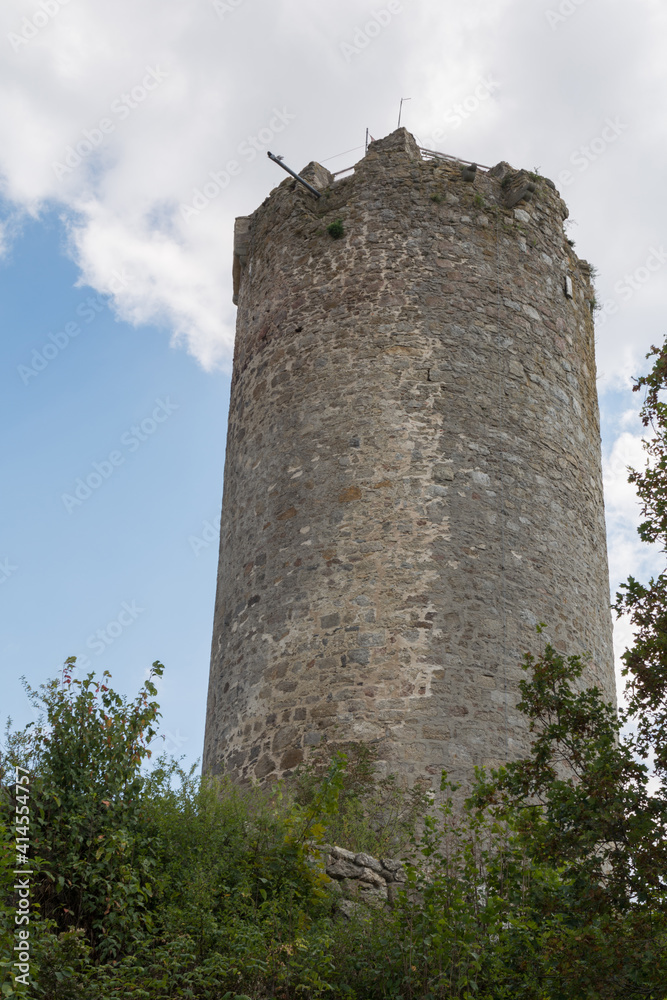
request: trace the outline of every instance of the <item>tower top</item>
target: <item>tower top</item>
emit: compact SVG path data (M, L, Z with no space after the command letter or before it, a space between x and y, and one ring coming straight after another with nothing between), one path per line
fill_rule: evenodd
M562 223L569 215L568 208L558 193L552 180L531 172L513 169L505 160L489 168L446 154L420 147L411 133L403 126L384 137L371 142L365 154L344 177L339 178L316 161L312 161L298 174L324 196L318 199L302 188L295 179L285 178L252 215L237 218L234 232L233 300L237 305L243 271L249 250L251 228L277 199L287 199L286 208L292 207L294 192L298 195L298 208L324 216L328 215L334 206L343 207L347 199L355 197L358 184L383 187L394 179L397 185L408 183L437 185L453 181L462 181L471 184L479 198L485 199L491 205L525 212L531 202L535 203L538 214L548 211L556 221L564 242ZM518 215L518 220L525 223L527 219ZM440 196L435 191L432 196L436 200ZM587 266L584 260L576 264Z

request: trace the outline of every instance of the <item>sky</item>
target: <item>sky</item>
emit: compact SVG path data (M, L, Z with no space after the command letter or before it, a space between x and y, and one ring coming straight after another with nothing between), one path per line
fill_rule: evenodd
M217 563L218 529L235 318L231 275L233 218L251 213L285 176L265 155L269 149L298 171L315 159L334 171L350 167L363 155L366 128L377 139L395 129L402 97L402 122L424 146L490 166L503 159L553 179L570 208L568 231L579 255L597 267L597 356L612 594L630 573L642 579L662 569L663 555L642 545L636 534L638 506L626 469L644 462L633 377L647 370L645 354L665 336L667 205L664 194L667 117L667 6L659 0L324 0L5 0L0 8L0 394L3 467L0 537L0 668L3 714L20 726L34 718L20 678L35 686L56 675L66 657L76 655L82 672L110 670L115 688L133 697L157 658L167 667L159 688L164 748L193 763L201 756ZM631 638L626 622L615 628L619 653Z

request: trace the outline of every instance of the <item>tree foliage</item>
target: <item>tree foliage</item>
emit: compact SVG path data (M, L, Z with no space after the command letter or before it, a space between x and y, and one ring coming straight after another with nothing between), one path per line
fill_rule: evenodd
M435 998L561 1000L667 996L664 802L649 793L647 767L620 733L621 721L595 690L580 691L581 658L563 656L547 645L541 658L526 657L522 705L535 734L531 755L489 775L480 772L472 795L463 806L444 775L441 805L423 809L404 849L409 879L393 908L364 909L344 920L317 858L316 844L334 834L340 845L356 850L355 836L379 854L387 842L366 761L349 768L341 754L317 775L306 773L296 788L242 789L200 779L163 757L149 773L141 770L157 711L151 679L131 704L91 676L78 682L69 661L64 676L41 689L45 720L11 736L1 758L5 777L17 762L30 767L36 822L31 865L38 871L31 995L49 1000L91 1000L98 997L278 997L291 1000L329 996L362 1000ZM13 939L12 876L2 881L2 946L9 957ZM395 837L396 807L384 786L379 800ZM11 797L2 800L3 839L9 846ZM9 975L4 994L14 996Z
M135 701L130 704L108 686L108 671L98 682L92 673L83 679L74 676L75 658L68 659L61 674L36 691L25 685L33 705L43 712L38 723L30 723L21 734L9 734L1 762L4 783L19 763L29 776L31 808L31 852L41 871L32 899L44 919L51 921L60 933L75 928L82 931L95 956L111 959L129 946L146 922L141 915L148 914L155 860L146 810L141 764L150 754L148 747L159 714L153 678L160 676L164 667L157 661Z
M623 657L627 679L630 711L636 720L639 749L644 759L652 758L656 774L664 789L667 779L667 571L643 584L631 576L617 596L616 608L619 613L627 613L635 630L635 641ZM644 426L651 428L652 434L644 442L648 462L643 470L631 470L629 480L636 485L644 519L639 528L640 537L647 543L659 543L663 552L667 549L667 403L663 400L667 387L667 341L661 348L653 347L648 356L655 359L650 373L636 380L633 390L646 392L640 415Z

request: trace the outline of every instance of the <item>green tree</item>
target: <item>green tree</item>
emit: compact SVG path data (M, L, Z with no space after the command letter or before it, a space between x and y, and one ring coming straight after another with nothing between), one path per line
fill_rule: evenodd
M159 707L154 698L157 692L153 679L162 675L164 667L158 661L132 704L109 687L106 670L100 683L91 672L84 680L74 676L75 658L67 659L61 677L50 680L37 691L25 684L32 704L43 712L38 722L29 724L20 734L8 730L0 764L3 786L12 783L17 764L29 773L31 809L30 823L31 857L39 872L32 898L43 920L52 921L58 933L81 928L94 953L102 958L113 958L146 932L151 920L149 904L155 863L150 824L146 823L146 806L141 765L151 754L148 744L154 736Z
M496 801L499 811L516 830L531 865L545 866L556 875L542 899L548 930L542 940L542 962L550 955L563 997L569 995L564 984L577 982L581 995L630 996L664 996L667 988L667 655L667 572L642 583L630 576L615 599L617 613L627 613L635 629L634 643L623 656L628 708L619 712L604 704L597 689L580 690L583 662L578 656L563 657L548 645L540 659L525 658L532 677L522 684L521 710L527 714L535 737L529 758L511 764L477 791L478 800ZM648 460L644 470L630 470L629 481L636 485L644 516L638 532L644 542L667 544L667 342L649 353L654 362L650 373L636 380L634 391L646 390L640 419L653 434L644 442Z
M648 767L640 760L635 737L621 734L632 718L603 701L597 688L581 690L579 682L585 664L579 656L564 657L548 644L541 658L525 657L530 677L522 682L521 710L528 716L534 739L529 756L496 772L490 782L480 781L473 797L478 805L490 805L499 821L506 823L516 847L520 847L527 861L525 873L535 931L530 941L549 998L629 997L635 995L663 997L667 978L667 842L666 838L667 802L650 792Z
M636 721L638 747L644 759L650 758L664 794L667 781L667 573L663 572L643 585L631 575L617 596L616 609L619 614L626 613L635 629L634 645L623 655L630 711ZM636 485L644 519L638 529L643 542L660 544L664 553L667 548L667 404L664 399L667 382L667 341L661 348L653 347L647 356L655 359L650 373L635 380L634 391L645 390L645 399L640 415L644 426L651 429L653 433L644 443L648 461L644 470L631 470L629 480Z
M286 995L317 996L330 989L325 978L333 962L328 919L332 900L322 887L325 880L313 854L312 842L321 839L327 818L336 810L344 759L334 759L307 805L300 805L281 787L270 791L233 789L228 783L199 778L162 756L149 771L145 768L159 715L154 679L164 671L159 662L133 702L110 689L109 676L77 678L72 657L61 674L36 691L24 685L42 717L17 733L9 727L0 757L0 975L1 996L22 996L22 987L12 988L15 935L15 767L28 777L31 887L31 995L46 1000L89 1000L116 996L234 998L241 989L281 989Z

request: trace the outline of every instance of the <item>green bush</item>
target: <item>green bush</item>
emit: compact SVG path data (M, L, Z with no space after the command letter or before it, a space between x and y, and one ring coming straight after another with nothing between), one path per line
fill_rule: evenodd
M619 720L595 690L580 692L581 660L563 657L548 646L540 660L527 659L522 706L536 734L531 756L489 775L480 772L472 796L464 802L444 774L437 808L425 792L401 790L392 779L376 780L373 749L347 745L312 761L289 787L238 788L225 781L202 779L165 756L144 768L159 712L152 678L131 703L91 676L79 681L69 660L63 676L40 689L44 720L8 735L2 753L0 925L2 996L64 1000L200 998L204 1000L347 998L354 1000L515 1000L592 1000L638 996L664 1000L667 977L667 910L664 880L664 801L648 794L645 768L619 736ZM399 853L406 859L408 880L392 907L362 905L344 919L318 860L317 845L326 841L381 856ZM31 923L31 983L27 990L12 985L14 931L13 774L17 764L30 774L34 914ZM570 761L571 774L558 770L563 759Z
M306 806L296 803L279 787L272 795L199 779L164 757L149 772L141 771L159 712L152 678L163 673L160 663L132 704L91 674L82 681L74 676L74 659L67 662L62 676L29 695L44 711L44 717L18 734L8 731L0 762L4 792L0 807L3 846L1 930L2 962L8 980L3 995L10 996L15 907L12 845L14 800L8 787L18 764L30 775L32 902L32 995L57 1000L105 996L220 997L223 985L234 997L240 984L251 989L266 981L315 997L328 989L323 977L331 963L329 930L332 899L323 887L325 878L311 859L311 844L324 830L319 820L336 808L343 761L334 760Z
M67 660L61 677L48 682L38 693L26 685L33 704L45 712L38 723L30 723L22 734L8 734L6 749L0 761L3 777L19 764L30 777L31 823L30 827L31 849L40 872L33 898L43 919L52 922L58 933L82 929L96 959L115 958L148 930L155 862L153 832L146 810L141 762L150 755L147 744L155 734L154 725L159 714L153 677L160 676L164 668L157 661L147 682L132 705L107 686L108 671L98 683L90 673L83 681L73 676L75 659Z
M341 219L337 219L333 222L327 226L327 231L330 236L334 239L340 239L344 234L344 228L343 223Z
M328 814L326 825L326 838L329 843L357 852L364 852L376 857L392 857L403 853L413 841L415 831L424 815L431 800L425 789L418 784L411 788L402 787L393 774L377 778L377 750L374 746L358 743L345 743L313 753L309 762L297 771L292 789L296 803L311 807L320 792L321 785L330 765L332 755L339 754L344 758L344 767L340 775L340 788L335 809Z

